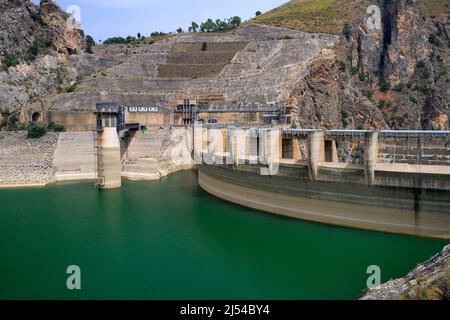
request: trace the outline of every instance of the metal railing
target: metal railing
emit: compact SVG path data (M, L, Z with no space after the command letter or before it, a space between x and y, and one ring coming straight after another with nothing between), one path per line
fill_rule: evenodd
M432 131L410 130L381 130L383 131L378 131L379 137L406 138L423 138L430 137L434 138L438 137L445 138L450 138L450 131ZM370 130L333 130L299 129L283 129L283 135L288 136L307 136L310 132L319 131L323 131L326 137L364 137L366 133L375 132Z

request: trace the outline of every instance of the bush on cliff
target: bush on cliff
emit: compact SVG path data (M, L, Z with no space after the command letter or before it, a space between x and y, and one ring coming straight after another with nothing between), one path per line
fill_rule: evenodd
M48 130L50 131L57 132L65 132L65 128L64 126L59 124L55 124L54 122L50 122L48 126Z
M43 126L38 126L40 125L33 124L28 127L28 133L27 137L31 139L36 139L45 136L47 133L47 128Z
M342 30L344 36L347 41L350 41L351 39L352 34L352 30L350 25L347 21L344 25L343 30L343 32Z
M13 55L6 55L4 58L3 65L2 63L2 68L4 71L8 71L9 68L17 65L19 62L17 57Z

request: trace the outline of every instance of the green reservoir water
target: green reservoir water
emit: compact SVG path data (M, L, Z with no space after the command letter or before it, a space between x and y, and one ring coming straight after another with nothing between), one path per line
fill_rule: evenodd
M158 182L137 182L125 181L122 190L98 191L92 182L61 184L39 189L0 190L0 299L30 298L35 299L285 299L357 299L366 287L368 265L377 265L381 267L383 281L402 276L443 248L446 242L442 241L342 228L294 220L263 213L224 202L209 195L198 187L195 173L186 172L173 175ZM68 265L78 265L81 269L81 291L69 291L66 286Z

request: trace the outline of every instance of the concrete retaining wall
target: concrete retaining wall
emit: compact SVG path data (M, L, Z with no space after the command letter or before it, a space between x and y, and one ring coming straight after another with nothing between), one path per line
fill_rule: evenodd
M308 177L308 166L297 166L281 165L279 173L275 176L260 176L259 166L242 165L238 167L222 165L211 166L201 165L199 169L199 185L208 192L220 198L245 206L277 214L311 221L365 229L431 237L450 239L450 191L438 190L425 190L410 188L397 188L377 186L368 187L362 184L350 182L360 180L364 181L362 169L345 170L329 168L325 169L321 168L318 175L338 177L337 181L347 180L349 182L311 181ZM396 179L393 175L386 174L385 179Z
M95 132L66 132L60 134L54 157L53 164L56 169L55 177L57 181L96 179L97 177L97 164L95 142Z
M192 130L176 129L171 130L165 129L153 129L148 131L135 133L127 140L122 141L123 145L122 156L123 165L122 172L122 177L138 180L157 180L162 177L177 171L193 169L193 165L190 160L192 149ZM177 159L181 154L184 155L185 159ZM174 154L178 155L174 160Z

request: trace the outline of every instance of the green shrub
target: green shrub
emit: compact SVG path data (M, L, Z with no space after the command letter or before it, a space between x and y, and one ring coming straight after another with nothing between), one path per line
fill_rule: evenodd
M19 63L17 57L13 55L6 55L4 59L2 67L4 71L7 71L10 67L15 66Z
M206 51L208 47L208 44L205 42L203 42L202 47L201 51L202 49L202 51Z
M93 46L94 48L96 44L93 38L89 35L88 34L85 38L86 46L85 52L89 54L92 54L93 52Z
M359 75L359 80L362 82L366 81L366 74L361 72Z
M349 115L346 111L342 111L341 114L343 127L346 128L347 128L350 123L350 120L348 119Z
M425 62L422 60L421 60L416 64L416 68L421 69L421 68L425 68L426 66Z
M50 131L57 132L65 132L65 128L64 126L59 124L55 124L54 122L50 122L48 126L48 130Z
M36 58L39 52L39 48L36 42L29 48L25 54L24 59L28 62L34 61Z
M65 92L70 93L74 92L75 91L77 86L75 82L74 84L70 85L69 86L65 88Z
M406 87L406 85L404 83L400 82L399 84L394 87L394 91L399 92L403 92Z
M409 99L412 103L417 104L418 102L418 100L414 97L412 95Z
M53 44L51 40L47 39L48 40L45 40L43 44L45 48L49 49L53 47Z
M380 89L382 92L386 92L390 90L391 89L391 85L388 81L384 80L382 82L381 80L380 86L379 84Z
M352 33L350 24L346 22L344 25L343 30L343 34L346 40L349 41L351 40L351 37Z
M47 25L39 13L33 12L31 12L30 15L31 19L36 22L40 24L42 26L47 26Z
M339 60L337 63L338 63L338 67L341 72L345 72L346 70L346 66L345 62Z
M19 122L19 118L15 115L13 115L8 118L8 122L10 126L15 127L18 122Z
M373 98L373 91L371 90L364 90L363 89L362 94L370 100Z
M441 44L439 40L434 34L430 34L428 40L430 44L440 47L438 46L441 46Z
M47 129L46 127L34 124L28 127L28 135L27 133L28 138L33 139L39 138L45 136L47 133Z
M357 66L353 67L352 67L351 71L353 75L357 74L359 71L359 67L355 67Z

